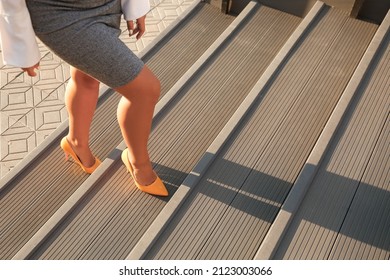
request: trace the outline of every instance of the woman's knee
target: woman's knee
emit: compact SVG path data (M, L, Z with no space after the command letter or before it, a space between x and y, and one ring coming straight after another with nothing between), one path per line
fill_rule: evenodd
M115 89L120 93L127 99L133 102L135 102L139 99L150 102L157 103L160 95L161 87L159 79L157 78L149 68L145 66L135 79L127 84Z
M150 69L145 66L144 68L134 81L131 83L133 83L141 87L140 91L143 97L144 98L151 102L156 103L157 103L158 100L160 96L161 89L161 85L159 80Z
M82 71L72 67L71 70L71 79L76 86L83 89L87 90L91 90L95 91L99 89L99 86L100 82Z
M158 100L160 96L161 90L161 85L160 81L157 77L153 75L154 79L153 77L150 81L149 88L150 86L149 94L150 94L152 99L157 103Z

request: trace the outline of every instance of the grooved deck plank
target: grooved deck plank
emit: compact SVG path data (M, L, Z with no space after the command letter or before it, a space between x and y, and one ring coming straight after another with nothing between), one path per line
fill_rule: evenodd
M374 25L358 22L337 11L326 9L318 18L314 26L297 47L267 90L263 94L263 98L256 104L241 128L236 132L177 214L146 257L148 259L249 259L253 258L262 240L316 140L369 42L375 29ZM357 39L356 34L364 26L368 31ZM350 53L350 43L356 47L356 53Z
M389 85L389 32L381 52L373 63L373 69L363 80L358 90L351 106L337 132L304 200L301 205L275 255L276 259L388 259L390 254L388 245L389 219L387 214L380 215L381 211L388 209L389 197L388 192L389 182L388 163L389 145L388 139L390 101L388 91ZM379 223L380 226L372 227L372 231L364 232L368 227L368 223ZM360 229L361 223L367 223Z
M385 121L385 126L382 131L375 149L357 189L353 200L338 235L329 258L332 259L350 259L357 260L376 259L374 260L387 259L390 255L390 218L388 214L390 211L390 160L390 148L389 144L390 134L390 115Z
M189 20L196 18L193 23L185 26L172 32L165 37L166 43L162 50L158 45L144 57L148 67L152 69L154 73L157 73L161 83L162 92L167 92L175 83L203 53L210 45L213 40L215 40L217 34L220 34L233 20L233 16L222 14L218 14L216 8L201 2L189 16Z

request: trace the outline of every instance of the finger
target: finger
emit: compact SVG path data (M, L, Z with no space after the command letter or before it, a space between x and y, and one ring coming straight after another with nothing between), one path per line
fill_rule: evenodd
M138 21L137 22L138 33L136 39L137 37L137 40L141 38L144 34L146 29L145 26L145 21L140 20Z
M39 63L38 63L35 65L30 67L24 68L21 69L29 75L29 76L33 77L37 75L35 69L39 69Z
M143 30L139 29L139 30L136 37L137 40L141 38L144 34L145 32L145 30Z
M129 31L129 34L130 36L134 34L134 22L132 21L127 21L127 27Z
M36 76L37 74L36 70L35 72L36 69L39 70L39 62L36 64L31 68L32 76Z
M27 74L32 77L36 76L36 72L35 72L34 68L30 68L26 69Z
M138 28L134 28L131 32L129 30L129 36L131 36L135 35L139 33L139 29Z

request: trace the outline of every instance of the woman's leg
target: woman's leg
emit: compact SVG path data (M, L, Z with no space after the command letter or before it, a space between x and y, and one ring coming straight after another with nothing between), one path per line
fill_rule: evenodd
M69 133L67 137L68 141L84 166L86 167L90 167L95 163L95 159L89 148L89 133L98 98L99 90L99 82L83 72L71 66L71 78L68 83L65 95L65 103L68 111L69 119Z
M145 65L139 75L131 82L123 86L115 89L123 96L118 106L117 117L126 144L128 148L130 164L132 165L133 172L137 182L142 185L148 185L152 183L156 180L156 175L153 171L147 148L149 135L150 134L154 109L160 94L160 82Z

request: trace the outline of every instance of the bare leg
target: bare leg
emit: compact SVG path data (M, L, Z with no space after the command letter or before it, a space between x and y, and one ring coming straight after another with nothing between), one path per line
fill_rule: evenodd
M98 98L99 88L99 82L83 72L71 66L71 78L66 88L65 103L67 107L69 118L69 133L67 137L68 141L84 166L86 167L90 167L95 163L95 159L90 150L89 145L89 133Z
M139 75L132 81L126 85L115 89L123 96L118 106L117 117L124 139L129 151L129 159L135 176L138 183L142 185L148 185L152 183L156 180L156 176L153 171L147 148L148 140L151 128L154 109L160 94L160 82L150 70L145 66Z

